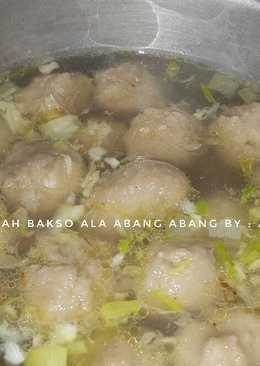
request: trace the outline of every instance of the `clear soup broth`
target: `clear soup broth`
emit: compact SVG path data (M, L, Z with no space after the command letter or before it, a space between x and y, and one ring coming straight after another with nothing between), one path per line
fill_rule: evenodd
M49 366L220 366L256 366L260 364L260 350L258 343L260 332L260 237L258 228L260 220L260 88L257 81L247 81L175 58L159 58L126 54L114 54L105 56L64 59L38 66L14 70L0 78L0 356L2 365Z

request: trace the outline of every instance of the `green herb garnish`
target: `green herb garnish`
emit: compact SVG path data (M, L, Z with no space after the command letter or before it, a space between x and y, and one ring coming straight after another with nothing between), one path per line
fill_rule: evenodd
M115 301L104 304L101 309L101 316L102 318L105 322L107 326L116 326L122 323L124 323L128 321L129 317L135 315L140 311L141 307L137 300L132 300L130 301Z
M241 203L244 204L254 200L256 197L256 188L255 186L251 184L247 184L242 191L241 196Z
M237 276L236 269L231 256L227 249L222 241L218 241L216 242L215 243L215 253L217 262L222 268L228 279L232 280L236 279Z
M211 104L217 104L217 102L213 94L209 88L208 85L204 84L205 83L200 83L200 86L203 94L206 100Z
M178 62L174 59L169 62L168 63L166 67L166 72L167 76L171 79L175 79L178 75L180 71L181 68Z
M183 309L182 305L177 302L172 296L170 296L162 291L163 290L157 289L159 290L155 290L150 293L150 300L157 306L162 309L179 313L183 311Z
M196 213L201 216L206 216L208 215L209 207L208 202L205 200L201 199L197 201L195 205L196 209Z

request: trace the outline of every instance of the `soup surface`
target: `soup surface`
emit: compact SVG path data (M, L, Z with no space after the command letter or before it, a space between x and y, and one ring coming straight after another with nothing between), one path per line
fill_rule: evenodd
M47 366L220 366L260 366L260 233L260 88L258 82L240 80L237 76L222 74L177 58L162 59L124 54L116 54L94 58L86 57L62 60L31 68L15 70L1 77L0 90L0 361L3 365Z

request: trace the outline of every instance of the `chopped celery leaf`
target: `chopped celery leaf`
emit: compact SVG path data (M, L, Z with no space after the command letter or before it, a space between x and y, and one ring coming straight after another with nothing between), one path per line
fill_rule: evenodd
M73 342L68 345L67 344L68 356L71 357L77 355L86 354L88 350L86 344L83 340L78 340Z
M240 160L240 167L243 174L247 177L248 177L252 176L253 172L253 161L249 159L244 159Z
M73 366L86 366L88 363L88 358L89 354L88 353L89 349L87 348L86 343L82 340L77 340L67 346L68 354L68 365Z
M181 68L177 60L173 59L174 60L169 61L166 67L166 72L167 76L171 79L175 79L179 73Z
M249 266L255 262L256 261L260 259L260 239L254 239L248 243L239 255L238 257L238 261L243 265L245 266Z
M208 215L209 205L208 207L208 202L205 200L201 199L197 201L195 205L196 207L196 213L201 216L206 216Z
M215 242L215 253L217 262L223 269L228 279L232 280L236 279L236 269L231 256L227 249L222 241L219 241Z
M116 326L120 324L121 323L126 323L130 316L135 315L140 311L141 307L138 301L134 300L129 300L131 301L115 301L104 304L101 309L101 316L102 318L108 326Z
M217 102L214 96L208 86L209 85L203 84L205 83L200 83L200 86L203 94L205 98L209 103L213 104L217 104Z
M241 196L241 203L244 204L249 202L253 200L256 196L256 190L255 186L251 184L247 184L242 191Z
M161 290L157 289L159 290L155 290L150 293L150 298L152 302L156 304L159 308L161 308L165 310L172 311L178 313L182 312L183 310L182 305L177 302L174 298L165 293Z
M43 346L36 348L32 349L28 354L25 362L25 366L66 366L67 364L67 349L64 347L59 346L55 345L43 345Z
M129 239L121 239L120 241L119 239L118 246L119 252L122 254L127 254L129 251L131 243L131 240Z
M133 248L136 252L137 251L141 248L138 248L138 245L143 245L145 240L148 239L151 234L150 232L144 230L136 233L134 233L132 232L127 234L124 238L120 239L117 245L118 247L119 252L122 254L128 254L133 246Z
M249 216L251 220L255 222L259 222L260 220L260 207L254 207L250 209L249 212Z

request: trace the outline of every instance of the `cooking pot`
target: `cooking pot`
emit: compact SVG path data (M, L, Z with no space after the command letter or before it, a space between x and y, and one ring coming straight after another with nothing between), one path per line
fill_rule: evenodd
M192 60L208 64L218 69L236 72L247 78L260 78L260 1L248 0L0 0L0 73L13 67L34 62L41 62L56 58L86 54L99 54L127 50L140 53L161 55L174 54L181 55Z

